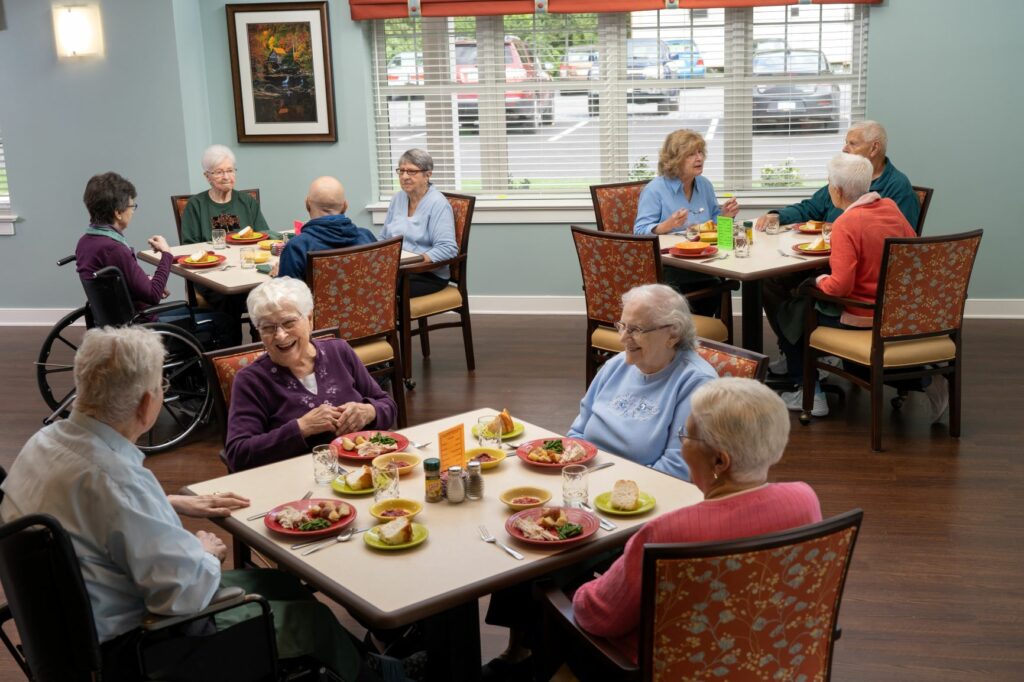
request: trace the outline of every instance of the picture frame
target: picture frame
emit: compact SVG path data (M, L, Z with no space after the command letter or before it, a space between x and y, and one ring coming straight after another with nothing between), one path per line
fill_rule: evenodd
M337 138L327 1L226 4L226 11L238 142L336 142Z

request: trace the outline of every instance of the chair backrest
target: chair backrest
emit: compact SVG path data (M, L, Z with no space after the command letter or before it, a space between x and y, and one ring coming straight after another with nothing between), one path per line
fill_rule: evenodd
M915 229L917 235L921 236L923 232L923 227L930 203L934 192L933 188L918 186L911 186L919 202L920 209L917 223Z
M397 328L397 287L402 241L400 236L391 239L361 246L312 252L307 253L306 281L313 295L314 305L313 328L338 328L340 337L351 342L386 334Z
M181 243L182 233L181 223L183 214L188 201L193 195L172 195L171 198L173 214L175 219L176 228L179 244ZM258 204L260 201L260 194L258 189L247 189L238 191L249 194Z
M885 240L882 263L877 290L877 305L874 318L874 327L878 340L907 339L958 332L961 328L968 286L983 233L981 229L964 233L924 238L890 238Z
M597 230L601 231L624 234L633 234L640 194L650 180L643 180L590 186Z
M21 639L25 657L34 679L42 682L53 681L91 680L101 668L102 660L91 606L71 540L58 521L50 515L38 514L22 517L0 527L0 580Z
M85 292L94 326L122 326L130 323L136 314L136 310L122 272L115 266L106 266L95 273L92 279L81 280Z
M577 226L570 226L581 268L588 320L603 324L612 324L620 319L622 308L621 296L635 286L658 283L662 276L662 265L658 236L637 236L595 231Z
M763 383L767 375L769 359L766 355L720 342L702 338L697 338L697 351L716 371L720 377L733 377L754 379Z
M459 255L466 255L468 250L469 237L475 205L476 197L471 195L464 195L447 192L442 192L449 202L453 211L456 241L459 249ZM450 279L455 282L462 282L464 263L460 262L451 266L450 271Z
M739 540L716 543L650 544L644 547L641 600L640 669L643 680L828 680L830 673L838 613L848 568L863 514L859 509L801 528Z

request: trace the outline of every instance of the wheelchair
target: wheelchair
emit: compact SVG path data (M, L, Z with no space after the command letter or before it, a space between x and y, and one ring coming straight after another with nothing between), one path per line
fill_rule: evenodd
M167 353L163 367L163 375L170 387L165 393L160 413L152 429L141 437L135 445L146 454L155 453L175 447L189 437L211 415L215 386L211 385L204 368L203 343L213 341L212 325L208 322L196 323L193 313L185 301L165 302L137 312L120 270L112 265L96 271L94 280L82 282L88 303L66 315L53 327L43 343L36 362L37 383L43 399L53 413L42 422L49 424L68 415L76 395L73 374L73 359L84 333L80 323L86 327L140 325L160 335ZM146 321L151 316L181 310L183 325ZM75 260L74 255L59 259L56 264L62 266Z

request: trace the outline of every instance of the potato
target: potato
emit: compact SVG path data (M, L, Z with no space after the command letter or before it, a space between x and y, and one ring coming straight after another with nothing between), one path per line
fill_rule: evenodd
M362 436L358 436L355 440L355 444L356 446L364 444L370 441L366 437Z
M347 437L343 437L341 442L342 446L345 450L354 450L356 447L356 443Z
M337 510L333 510L328 514L327 518L331 523L338 521L341 517Z

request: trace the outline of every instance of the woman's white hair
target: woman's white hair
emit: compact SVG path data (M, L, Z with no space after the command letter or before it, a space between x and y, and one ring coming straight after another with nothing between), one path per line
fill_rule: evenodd
M677 338L676 347L691 350L695 349L696 329L687 300L673 288L662 284L650 284L636 287L625 293L622 298L623 305L634 303L645 307L651 326L669 325L671 336Z
M74 409L109 425L120 425L128 422L136 411L145 392L158 391L161 384L165 348L158 334L142 327L103 327L87 331L74 357L74 375L77 392Z
M782 399L765 385L752 379L730 377L715 379L701 386L691 397L691 416L697 433L710 447L728 453L731 458L730 477L738 483L754 483L765 480L769 468L780 460L788 441L790 422L788 411Z
M225 160L229 160L233 166L237 165L235 154L229 147L220 144L216 144L208 147L202 155L201 162L204 172L208 172Z
M263 283L251 291L247 298L247 310L253 325L259 327L261 320L268 315L289 310L293 310L303 317L308 317L313 311L313 300L311 292L307 285L300 280L289 277L277 277Z
M828 166L828 172L829 184L839 189L846 201L854 202L869 191L873 172L873 167L869 160L859 155L847 153L839 153L830 160Z
M869 142L878 142L883 157L887 150L887 133L884 127L879 122L872 120L864 120L852 124L849 128L850 131L856 130L860 130L864 141Z

